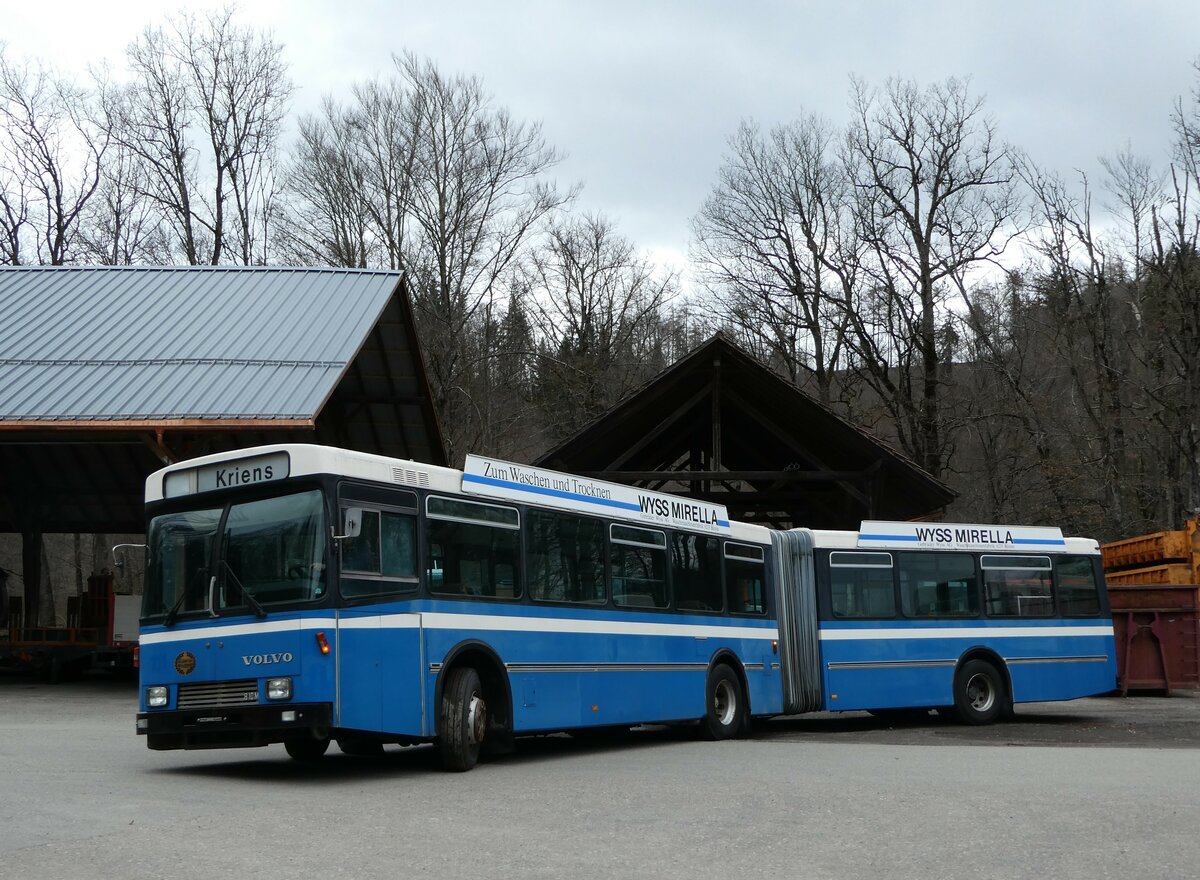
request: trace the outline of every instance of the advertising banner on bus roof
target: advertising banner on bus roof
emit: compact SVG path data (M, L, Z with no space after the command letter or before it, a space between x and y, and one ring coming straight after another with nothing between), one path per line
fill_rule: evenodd
M1065 550L1065 541L1059 528L1002 525L862 521L859 531L858 546L864 548L1018 551L1048 550Z
M541 505L596 515L606 515L653 524L713 532L727 531L730 525L726 507L701 500L671 495L469 454L465 462L462 488L465 493Z

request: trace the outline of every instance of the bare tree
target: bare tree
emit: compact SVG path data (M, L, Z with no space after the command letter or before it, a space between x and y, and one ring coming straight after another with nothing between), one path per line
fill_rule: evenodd
M446 425L452 461L480 436L480 394L487 394L487 370L479 360L493 355L470 340L497 326L513 293L508 285L520 257L527 252L542 222L575 194L558 190L547 175L561 157L546 144L539 124L515 121L484 89L479 78L443 75L433 63L410 54L396 57L396 79L357 85L348 107L327 102L322 115L305 119L290 168L289 191L294 200L288 221L289 251L319 259L403 268L408 272L435 401Z
M37 262L59 266L70 259L81 216L100 183L102 161L109 142L108 125L98 117L91 92L39 64L10 62L0 44L0 174L0 231L3 262L18 264L34 256ZM23 238L33 237L32 254L24 248Z
M836 372L842 360L848 324L847 299L853 295L858 262L857 243L850 233L846 181L836 154L834 130L815 116L806 116L794 123L775 127L765 136L755 124L744 122L732 139L716 185L693 221L693 255L701 279L718 294L718 319L733 327L749 348L759 349L795 383L802 378L813 379L819 398L828 405Z
M287 169L286 209L278 231L280 252L286 260L303 265L327 265L363 268L379 264L376 233L370 219L372 209L365 178L367 173L360 150L357 117L326 97L321 116L303 116L299 122L299 136Z
M677 291L677 279L637 255L630 241L617 234L611 222L600 216L587 215L558 221L551 226L545 243L534 252L528 271L531 319L540 341L539 366L540 399L554 433L561 438L580 429L666 365L658 343L664 308Z
M138 157L145 169L146 195L156 205L173 232L181 258L192 264L233 260L245 264L264 262L269 234L267 228L276 194L275 149L292 90L282 58L282 46L269 35L236 24L232 7L199 17L187 13L164 27L148 27L126 51L133 80L126 86L109 90L108 102L118 123L115 130L123 147Z
M147 186L144 167L133 153L119 143L111 145L104 158L100 185L81 218L77 248L79 257L89 262L104 265L156 264L169 263L171 259L170 236L161 216L145 194Z
M946 412L941 409L946 367L953 355L954 327L946 309L949 297L964 289L973 269L999 256L1018 231L1017 181L1008 147L997 141L994 126L983 114L983 100L969 94L966 82L951 79L921 89L913 82L890 79L882 90L871 90L862 81L852 80L851 102L854 118L846 140L845 163L854 188L857 231L872 255L866 264L869 280L865 301L851 311L855 355L864 378L871 383L893 416L902 448L932 474L940 475L951 451Z

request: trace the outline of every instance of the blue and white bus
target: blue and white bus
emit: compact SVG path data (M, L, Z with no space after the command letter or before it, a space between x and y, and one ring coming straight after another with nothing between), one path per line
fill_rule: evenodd
M435 742L447 769L469 770L483 753L509 750L520 734L693 721L714 740L746 731L751 718L823 710L901 710L954 707L968 723L992 722L1017 702L1068 699L1111 691L1117 678L1111 625L1095 541L1064 538L1056 529L866 522L860 532L778 531L731 521L722 506L472 455L461 471L325 447L290 444L259 447L182 462L155 473L147 481L148 555L140 641L141 704L136 726L152 749L258 746L281 742L295 759L319 759L333 739L346 752L369 755L389 743Z

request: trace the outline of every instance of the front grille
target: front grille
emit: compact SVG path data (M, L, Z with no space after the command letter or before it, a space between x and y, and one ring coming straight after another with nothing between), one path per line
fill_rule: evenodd
M258 702L258 683L254 678L244 680L181 684L179 688L177 708L184 709L216 707L254 703Z

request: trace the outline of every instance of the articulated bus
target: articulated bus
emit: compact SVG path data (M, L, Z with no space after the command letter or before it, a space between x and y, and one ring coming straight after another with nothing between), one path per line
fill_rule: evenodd
M333 740L348 754L372 754L389 744L435 743L447 770L470 770L482 753L507 751L519 735L688 721L714 740L737 736L756 717L817 711L953 709L966 723L991 723L1020 702L1070 699L1112 691L1116 683L1114 640L1096 542L1033 527L867 522L856 532L770 529L731 521L719 505L472 455L461 471L318 446L288 444L254 448L182 462L151 475L147 482L148 554L140 637L141 702L136 728L155 750L257 746L282 742L293 759L316 760Z

